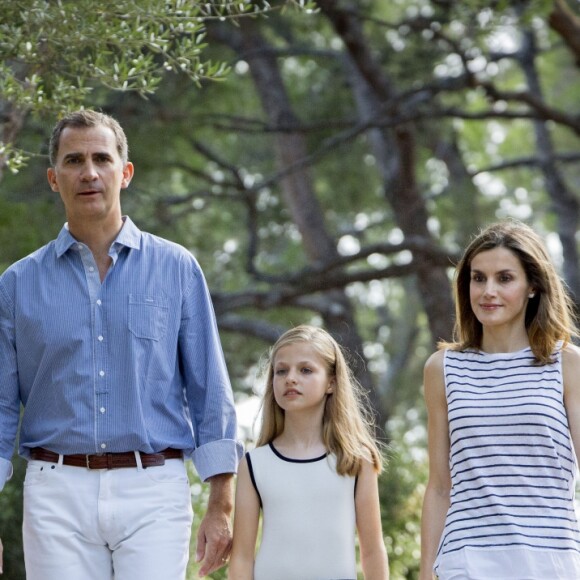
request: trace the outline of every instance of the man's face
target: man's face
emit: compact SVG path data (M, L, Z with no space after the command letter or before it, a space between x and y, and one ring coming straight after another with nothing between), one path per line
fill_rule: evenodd
M114 133L108 127L97 126L86 128L65 128L60 137L58 154L54 168L48 168L47 176L51 188L61 196L69 223L80 225L81 221L113 222L121 219L120 191L128 186L133 175L133 165L129 162L124 165L117 150Z

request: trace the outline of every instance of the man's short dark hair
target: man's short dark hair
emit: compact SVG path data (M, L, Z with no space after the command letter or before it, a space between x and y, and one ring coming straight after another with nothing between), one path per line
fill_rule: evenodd
M126 164L128 160L128 145L126 136L121 126L118 121L109 115L89 109L85 110L83 109L68 114L58 121L53 130L50 138L49 147L49 158L51 166L54 167L57 159L61 136L64 129L68 127L77 128L88 128L102 126L107 127L112 130L115 136L118 151L123 163Z

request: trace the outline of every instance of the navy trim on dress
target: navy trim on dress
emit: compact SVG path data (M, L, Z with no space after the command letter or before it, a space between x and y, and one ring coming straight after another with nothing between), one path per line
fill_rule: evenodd
M255 489L259 499L260 507L261 509L262 507L262 501L260 493L258 489L254 474L253 468L250 456L250 452L246 453L246 459L248 467L249 473L253 486Z
M281 459L288 462L297 463L310 463L320 461L324 459L328 456L328 453L324 453L324 454L318 457L310 459L297 459L289 458L283 455L274 447L272 441L268 445L275 455Z

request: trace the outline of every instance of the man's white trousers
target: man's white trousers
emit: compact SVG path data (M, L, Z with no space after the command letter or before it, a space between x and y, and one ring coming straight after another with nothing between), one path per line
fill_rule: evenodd
M188 560L192 520L191 496L185 465L181 459L170 459L161 467L94 470L35 460L29 461L24 486L24 514L23 535L27 580L184 580Z

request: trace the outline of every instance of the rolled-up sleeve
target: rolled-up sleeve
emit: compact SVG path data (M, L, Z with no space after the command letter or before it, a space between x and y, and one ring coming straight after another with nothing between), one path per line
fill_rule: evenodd
M214 475L225 473L235 473L244 448L237 439L237 422L232 390L222 349L210 295L203 275L193 256L188 266L187 283L184 293L179 341L180 366L184 377L185 393L192 423L195 441L195 449L191 458L201 479L206 480Z

